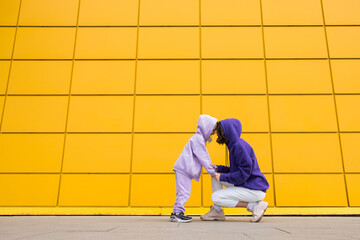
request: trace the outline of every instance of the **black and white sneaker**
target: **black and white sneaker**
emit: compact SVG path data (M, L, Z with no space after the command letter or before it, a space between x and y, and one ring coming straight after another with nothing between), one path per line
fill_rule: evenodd
M192 217L187 216L182 212L177 214L171 213L170 220L172 222L186 223L192 221Z

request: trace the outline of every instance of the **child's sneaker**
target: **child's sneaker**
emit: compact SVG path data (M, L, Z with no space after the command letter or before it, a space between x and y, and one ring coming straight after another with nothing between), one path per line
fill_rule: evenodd
M211 207L209 212L204 215L201 215L200 218L201 220L208 221L224 221L225 219L225 215L222 209L220 210L222 211L218 211L213 207Z
M251 218L251 222L259 222L262 218L268 206L268 203L264 201L260 201L257 205L254 206L252 211L253 217Z
M177 214L171 213L170 220L172 222L186 223L192 221L192 217L190 217L186 215L185 216L183 212Z

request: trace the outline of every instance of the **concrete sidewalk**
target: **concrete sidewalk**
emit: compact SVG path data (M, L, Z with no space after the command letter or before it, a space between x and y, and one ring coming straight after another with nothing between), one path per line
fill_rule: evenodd
M337 239L360 239L360 217L275 217L265 216L260 223L249 223L250 217L227 217L226 222L205 222L200 220L198 216L194 217L192 222L183 224L169 222L168 216L16 216L12 217L0 217L0 239L3 240L63 240L102 240L151 239L161 240L172 239L204 239L208 240L259 239Z

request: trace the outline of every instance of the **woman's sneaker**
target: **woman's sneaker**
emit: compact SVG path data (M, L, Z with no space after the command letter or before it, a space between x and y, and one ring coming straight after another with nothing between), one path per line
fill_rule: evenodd
M264 201L260 201L257 205L254 206L252 211L253 217L251 218L251 222L259 222L262 218L268 206L268 203Z
M225 215L222 209L220 210L222 211L218 211L213 207L211 207L209 212L205 214L200 216L200 219L206 221L224 221L225 219Z
M185 216L183 212L177 214L171 213L170 220L172 222L186 223L192 221L192 217L190 217L186 215Z

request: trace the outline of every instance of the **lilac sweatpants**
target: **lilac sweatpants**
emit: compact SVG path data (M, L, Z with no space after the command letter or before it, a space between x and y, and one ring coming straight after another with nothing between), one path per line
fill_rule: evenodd
M175 171L176 185L176 198L174 206L173 211L176 214L181 212L185 212L185 208L184 207L185 203L189 200L191 192L191 178L184 174Z

